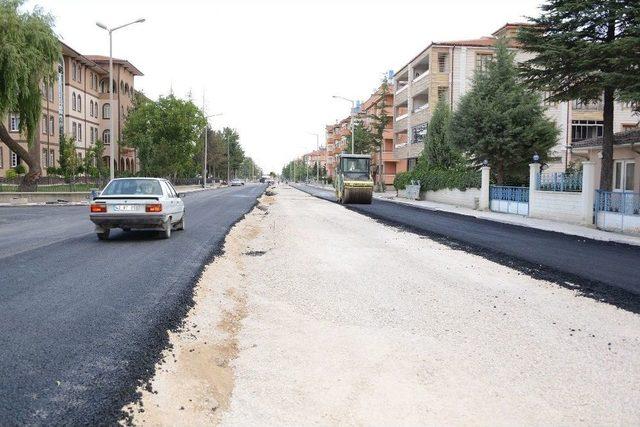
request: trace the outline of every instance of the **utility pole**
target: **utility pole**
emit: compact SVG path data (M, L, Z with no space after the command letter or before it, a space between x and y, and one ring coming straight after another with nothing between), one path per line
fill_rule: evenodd
M205 123L204 138L204 149L203 170L202 174L203 178L203 188L206 188L207 184L207 171L208 141L208 123L209 122ZM202 111L206 118L205 105L205 93L203 89L203 107Z
M354 116L356 108L356 101L340 96L338 96L334 95L333 98L337 99L341 99L343 100L351 103L351 116L350 114L351 120L350 126L351 128L351 154L355 154L354 143L355 134L354 131Z

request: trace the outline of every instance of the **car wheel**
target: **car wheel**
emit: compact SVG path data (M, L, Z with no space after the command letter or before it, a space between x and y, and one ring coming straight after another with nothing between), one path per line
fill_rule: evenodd
M162 238L167 239L169 239L171 235L172 225L170 220L168 220L163 229L164 230L160 232Z
M106 229L102 232L98 232L97 235L98 239L102 241L105 241L109 239L110 233L110 229Z
M184 230L185 228L185 215L183 211L183 215L181 219L176 226L176 230Z

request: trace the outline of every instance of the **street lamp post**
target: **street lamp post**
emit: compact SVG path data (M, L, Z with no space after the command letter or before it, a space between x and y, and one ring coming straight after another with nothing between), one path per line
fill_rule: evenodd
M139 19L113 28L109 28L105 25L96 21L96 25L109 33L109 74L110 112L110 142L109 140L110 148L110 179L114 179L115 175L115 146L114 123L113 119L114 113L114 107L113 66L112 43L112 35L114 31L138 23L146 22L144 18Z
M351 153L355 155L354 144L354 139L355 135L354 130L354 116L356 105L356 101L343 97L334 95L333 98L336 99L340 99L351 103L351 121L350 125L351 129Z

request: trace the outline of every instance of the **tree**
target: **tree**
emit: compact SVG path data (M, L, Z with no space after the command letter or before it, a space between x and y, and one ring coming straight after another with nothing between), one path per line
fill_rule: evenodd
M459 165L462 161L462 157L459 149L452 144L450 131L452 114L448 103L441 99L436 105L430 121L425 143L425 147L421 157L421 161L425 162L429 167L445 169L450 169Z
M25 0L0 0L0 75L0 117L4 117L11 112L18 114L20 118L19 130L24 133L28 142L28 149L24 148L10 135L2 122L0 122L0 140L25 161L29 169L21 184L21 189L33 189L42 173L41 165L39 133L38 129L41 116L41 83L45 82L50 88L55 78L55 65L59 60L61 52L59 43L52 29L54 19L37 7L31 12L22 12L18 10L23 4Z
M124 137L127 146L137 149L142 174L150 176L171 177L191 177L199 173L199 166L194 160L199 147L202 143L200 138L206 121L201 111L192 101L179 99L172 95L161 97L156 101L144 102L135 106L129 115L124 130Z
M371 131L367 128L362 120L357 119L354 124L354 152L358 154L371 154L374 149L375 151L376 143L375 138ZM348 141L348 145L350 149L350 141Z
M524 181L528 173L527 165L531 160L533 154L537 152L543 161L547 158L549 149L554 146L559 131L553 122L546 117L538 95L526 89L519 80L514 62L514 54L508 51L503 39L497 44L495 59L489 63L486 72L476 72L471 90L461 98L458 109L453 115L451 127L451 139L454 144L469 155L472 162L478 164L485 160L489 160L495 180L499 184L504 184L506 180Z
M86 173L95 178L102 179L109 175L109 171L103 160L102 156L106 145L99 139L92 147L87 150L84 162L84 169Z
M78 157L76 150L76 144L74 137L62 135L60 139L59 162L59 167L55 169L56 173L64 177L65 181L71 183L75 182L77 175L82 172L83 166L82 162Z
M384 133L392 118L387 112L387 96L389 92L389 86L387 77L385 76L378 91L379 97L372 109L372 111L368 116L370 122L372 142L373 147L372 154L376 151L378 152L378 158L379 166L374 174L379 174L378 179L378 191L384 191L384 183L382 177L383 170L382 163L382 154L384 150Z
M636 102L640 100L640 55L638 49L640 45L640 2L627 0L548 0L543 4L541 17L529 19L535 24L520 31L518 38L524 49L536 56L521 64L521 72L530 87L542 91L549 91L549 101L569 101L578 99L584 101L603 100L603 127L602 168L599 188L610 191L612 186L614 102L615 98Z

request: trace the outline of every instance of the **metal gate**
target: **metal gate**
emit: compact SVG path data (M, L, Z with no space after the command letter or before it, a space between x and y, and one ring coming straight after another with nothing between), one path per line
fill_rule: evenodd
M529 212L529 187L503 186L494 186L493 184L490 188L490 210L498 212L509 213L527 216Z
M615 192L596 190L595 201L595 221L597 228L605 230L639 234L640 232L640 193L626 192Z

